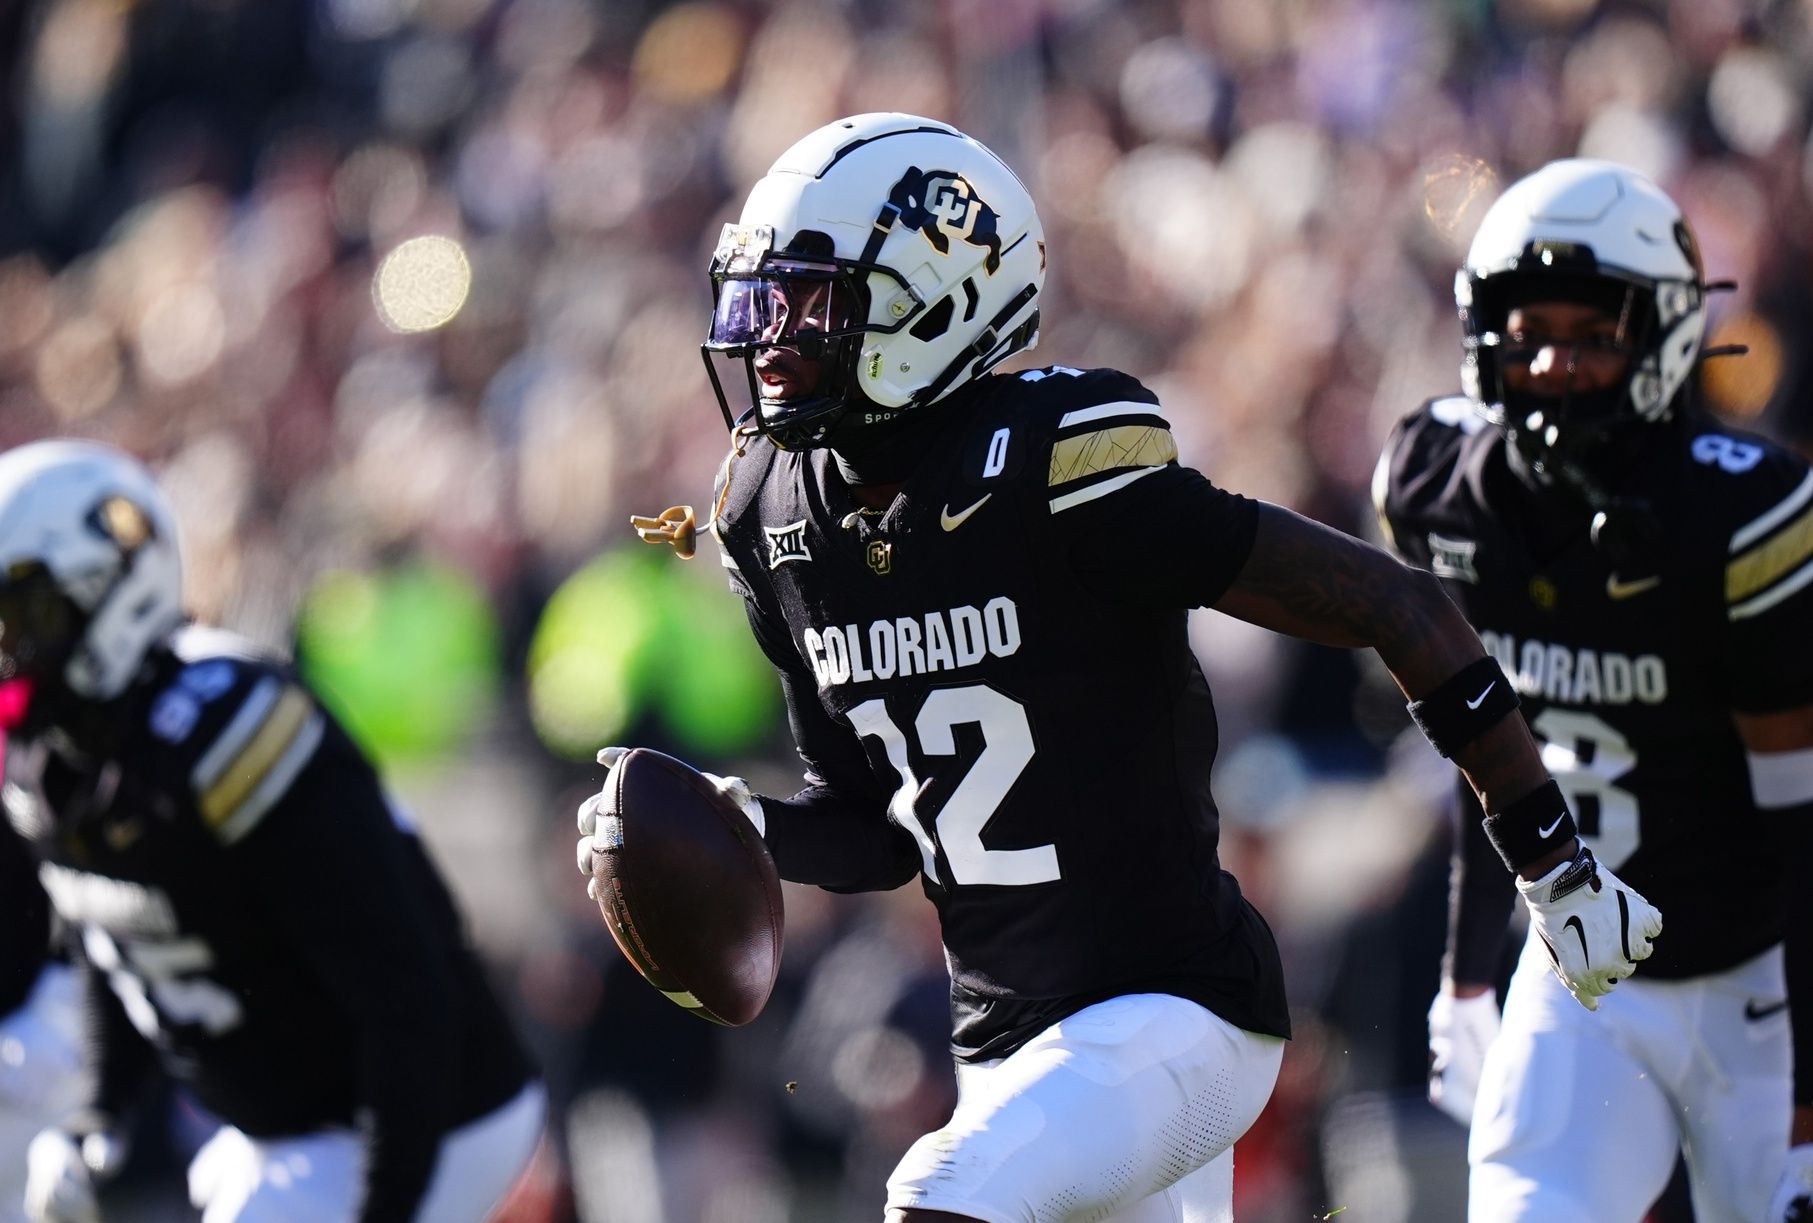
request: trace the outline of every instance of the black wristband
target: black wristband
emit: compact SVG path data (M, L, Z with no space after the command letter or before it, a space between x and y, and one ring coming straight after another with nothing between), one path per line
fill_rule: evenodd
M1494 659L1487 655L1467 665L1423 698L1407 705L1409 713L1427 739L1443 756L1451 759L1519 706L1519 701L1510 682Z
M1558 785L1551 780L1484 820L1483 826L1494 848L1509 868L1514 872L1564 846L1577 835L1577 827Z

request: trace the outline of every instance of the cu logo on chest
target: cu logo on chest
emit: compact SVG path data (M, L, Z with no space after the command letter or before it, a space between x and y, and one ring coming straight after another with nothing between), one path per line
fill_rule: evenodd
M886 540L872 540L866 545L865 556L867 564L871 571L879 576L886 576L892 572L892 549L891 542Z

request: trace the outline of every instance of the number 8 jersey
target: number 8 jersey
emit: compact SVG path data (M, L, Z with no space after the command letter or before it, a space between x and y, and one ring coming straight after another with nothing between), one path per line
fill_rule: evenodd
M1782 940L1785 884L1781 816L1757 809L1733 713L1770 713L1813 702L1813 651L1806 647L1813 614L1813 479L1803 461L1764 439L1723 428L1697 412L1653 430L1655 446L1635 453L1624 494L1647 503L1663 542L1645 562L1620 570L1593 547L1587 531L1592 511L1555 488L1536 493L1511 468L1505 437L1475 414L1469 399L1436 399L1398 425L1384 448L1373 486L1382 528L1403 558L1438 575L1515 685L1544 757L1597 856L1665 913L1668 927L1641 972L1645 977L1680 978L1728 969Z
M1256 509L1183 466L1154 396L1126 374L1058 368L985 378L924 411L929 437L912 476L885 512L859 509L828 451L781 452L760 438L729 459L715 528L733 589L745 598L754 633L781 674L796 740L807 765L807 789L790 800L764 799L768 840L783 877L845 891L897 887L917 873L938 910L952 979L956 1053L971 1060L1003 1056L1057 1019L1110 996L1148 991L1186 996L1252 1032L1289 1034L1273 936L1218 861L1218 814L1208 784L1218 736L1210 692L1186 642L1186 609L1215 602L1247 558Z

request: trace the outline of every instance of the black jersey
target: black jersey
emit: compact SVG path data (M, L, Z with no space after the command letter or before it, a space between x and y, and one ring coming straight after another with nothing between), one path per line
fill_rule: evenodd
M367 1217L406 1217L430 1170L441 1133L495 1109L524 1087L528 1072L523 1055L467 944L452 900L414 835L401 824L364 756L293 676L226 633L191 628L156 658L154 678L122 701L120 741L108 758L77 762L45 737L9 743L4 797L11 823L37 847L44 886L93 969L106 977L127 1016L161 1061L210 1111L252 1136L298 1135L331 1126L365 1125L373 1143Z
M1813 702L1813 479L1802 460L1772 443L1691 412L1678 422L1680 445L1657 446L1633 475L1631 493L1650 502L1667 545L1641 569L1618 571L1590 544L1586 511L1531 491L1509 466L1506 437L1479 418L1464 397L1436 400L1399 424L1385 447L1374 488L1384 529L1403 557L1439 575L1517 689L1548 768L1567 794L1584 839L1605 863L1662 910L1668 924L1643 975L1676 978L1723 970L1782 940L1785 901L1781 818L1758 810L1732 712L1773 712Z
M1186 609L1216 601L1247 558L1257 509L1184 467L1153 395L1126 374L1058 368L986 378L940 409L951 415L886 513L860 511L827 451L781 452L759 439L732 461L717 530L724 560L764 648L780 670L810 786L843 799L840 818L887 830L892 866L866 878L842 875L772 816L768 836L784 876L847 888L896 886L918 871L939 913L953 984L954 1041L959 1057L1000 1057L1060 1017L1114 994L1161 991L1193 999L1245 1029L1285 1036L1289 1032L1276 947L1268 929L1218 862L1218 814L1208 784L1218 736L1210 692L1186 642Z
M0 1019L25 1003L50 953L50 905L36 877L36 865L26 844L8 827L0 822Z

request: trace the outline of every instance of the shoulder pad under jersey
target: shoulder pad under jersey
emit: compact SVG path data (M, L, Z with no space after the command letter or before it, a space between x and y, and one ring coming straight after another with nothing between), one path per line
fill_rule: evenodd
M1155 394L1130 375L1113 369L1082 370L1055 366L999 376L1003 384L980 416L963 461L964 477L980 488L996 478L1022 480L1029 489L1034 484L1053 515L1102 499L1178 460L1178 447Z
M200 820L224 843L234 843L252 830L289 789L318 748L326 728L326 717L307 690L278 663L259 656L247 642L216 630L184 630L174 645L181 665L148 705L146 729L151 740L181 774L181 787L191 796Z
M1760 614L1813 583L1813 476L1804 459L1768 439L1707 421L1689 421L1689 494L1693 504L1720 516L1726 555L1724 588L1728 618L1738 621Z
M1431 399L1397 422L1385 440L1371 480L1371 495L1382 538L1409 558L1415 557L1397 544L1405 527L1421 517L1427 502L1450 483L1454 467L1460 460L1465 443L1487 425L1472 400L1464 396L1450 396Z
M783 455L766 437L759 435L747 440L740 451L733 447L720 465L714 483L710 530L719 558L733 592L748 598L751 590L737 558L736 538L740 530L746 530L751 511L760 497L767 472Z

